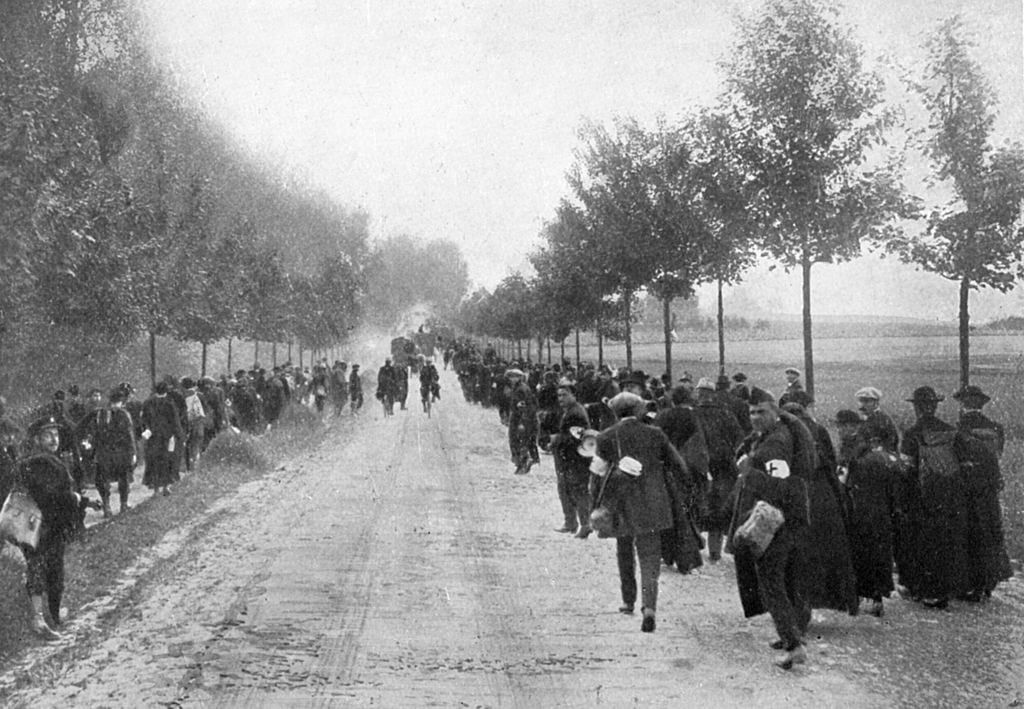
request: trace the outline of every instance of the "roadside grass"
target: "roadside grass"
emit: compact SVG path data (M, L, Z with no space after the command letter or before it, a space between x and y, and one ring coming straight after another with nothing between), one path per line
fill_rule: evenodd
M291 406L273 430L260 437L228 432L214 439L196 470L174 485L170 496L155 495L123 514L89 528L67 547L64 605L72 616L86 603L110 591L123 571L134 563L144 551L160 541L165 534L188 523L220 498L233 492L242 484L261 477L279 463L303 449L315 446L325 431L317 416L304 407ZM29 630L28 602L24 587L24 567L20 551L6 544L0 559L0 608L0 668L14 655L29 645L41 642ZM141 485L141 476L137 474L134 485Z

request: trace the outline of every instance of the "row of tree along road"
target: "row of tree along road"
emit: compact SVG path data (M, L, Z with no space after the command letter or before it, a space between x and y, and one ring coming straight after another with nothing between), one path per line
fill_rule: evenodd
M52 377L88 376L65 370L93 357L116 363L125 346L148 333L151 345L151 377L156 377L156 337L203 343L203 360L195 370L205 370L206 345L231 338L284 343L322 352L342 342L371 314L386 320L422 299L455 306L468 288L466 265L456 246L446 241L424 244L401 237L370 244L367 212L342 207L301 180L282 175L280 166L261 163L238 148L195 100L179 76L152 54L149 32L133 0L33 0L4 4L0 32L0 296L0 391L51 388Z
M660 121L652 129L631 118L618 119L611 128L590 121L582 124L576 162L568 176L569 191L542 232L542 246L530 257L536 276L510 275L491 293L479 290L461 309L461 325L481 335L516 340L547 338L562 341L580 327L625 341L627 366L632 366L631 322L636 295L644 290L663 301L666 369L671 374L671 302L691 295L699 284L718 283L720 365L724 372L722 285L737 282L758 258L765 257L802 274L804 371L807 390L814 390L811 305L813 265L855 259L867 248L885 252L959 283L960 384L969 380L969 293L980 287L1011 290L1022 275L1021 203L1024 198L1024 150L1018 145L993 148L996 95L972 56L968 30L957 16L944 21L927 39L922 75L895 88L865 66L864 52L831 4L810 0L770 0L757 13L738 22L734 44L721 62L725 81L718 102L676 122ZM903 164L911 150L928 157L932 172L927 197L906 189ZM915 128L914 111L927 127ZM949 201L932 207L937 194Z

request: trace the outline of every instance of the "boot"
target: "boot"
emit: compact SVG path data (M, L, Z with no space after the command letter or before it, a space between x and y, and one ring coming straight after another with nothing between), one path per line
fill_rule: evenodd
M718 562L721 558L721 552L723 540L722 532L717 531L712 531L708 533L708 538L709 560L712 562Z
M130 509L128 501L129 493L126 491L119 494L120 503L119 514L123 514L129 509Z
M50 618L54 627L58 627L62 624L61 615L61 594L57 593L53 594L48 594L48 606L50 614Z
M32 627L34 632L44 640L54 640L60 637L49 625L46 621L43 611L43 601L42 596L31 596L30 599L32 610Z
M109 494L104 494L106 495L101 495L102 507L102 513L104 518L108 518L112 516L112 513L110 508L110 504Z
M788 670L792 669L794 665L806 663L806 652L802 644L786 653L784 657L776 662L777 666L784 670Z

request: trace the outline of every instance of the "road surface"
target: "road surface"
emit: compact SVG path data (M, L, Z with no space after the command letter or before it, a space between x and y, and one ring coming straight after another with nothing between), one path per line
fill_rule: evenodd
M444 396L429 419L415 406L386 420L369 404L356 425L327 428L321 445L214 505L190 526L169 535L120 579L114 592L77 612L67 640L33 648L0 675L0 696L6 706L331 707L847 706L1021 706L1024 701L1024 586L1018 579L1003 585L990 603L934 612L895 598L883 619L816 611L810 632L809 663L788 673L774 667L769 618L742 619L730 558L687 575L663 571L657 632L639 633L640 618L620 615L613 542L577 539L552 531L560 522L550 457L526 476L514 476L497 415L461 401L453 374L445 372Z

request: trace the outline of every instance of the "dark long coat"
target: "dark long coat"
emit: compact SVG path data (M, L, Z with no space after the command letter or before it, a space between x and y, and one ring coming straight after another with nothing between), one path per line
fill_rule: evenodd
M616 525L611 537L629 537L674 528L674 507L682 505L682 495L676 484L676 474L687 476L685 462L660 429L642 423L633 417L627 417L600 433L597 439L597 456L613 467L621 457L631 456L642 464L641 476L635 477L621 473L609 473L601 503L615 512ZM595 481L595 487L601 485L602 481Z
M1001 426L987 418L979 411L969 411L962 414L958 424L962 464L961 469L964 479L967 504L967 543L969 551L969 590L980 593L990 593L997 584L1013 576L1006 548L1002 524L1002 512L999 495L1003 485L999 457L1002 451L1005 435Z
M763 433L754 432L744 440L738 452L740 462L736 501L729 532L727 551L733 550L738 590L745 617L751 617L768 612L759 581L756 560L746 549L736 549L733 540L736 530L748 517L757 502L762 500L781 510L785 519L762 558L772 560L775 547L784 548L793 544L804 545L808 521L808 508L807 481L816 462L811 435L804 427L799 441L794 434L795 428L781 420ZM765 471L772 460L787 461L791 471L789 477L782 479L770 476ZM789 416L793 422L792 416L782 411L781 416ZM795 425L804 426L797 421Z
M179 452L184 444L185 437L179 413L175 404L168 396L153 395L143 404L142 417L143 427L152 433L145 446L145 469L143 479L143 484L153 489L169 485L179 480L178 458ZM168 450L173 439L173 450Z
M700 552L703 547L703 540L697 531L707 518L708 474L708 455L704 432L692 408L684 405L676 405L662 411L655 417L654 424L664 431L670 442L681 455L686 464L685 470L675 469L677 487L684 496L685 511L677 507L675 511L675 523L673 529L662 533L662 552L664 561L668 564L676 564L680 571L685 572L701 566L703 562Z
M911 461L903 478L900 505L904 513L899 529L899 545L897 551L897 562L901 582L913 595L925 598L948 598L969 591L969 551L967 545L967 500L963 476L957 472L946 474L931 473L921 465L921 450L926 447L957 446L956 432L953 427L933 416L923 416L906 432L901 443L901 450Z
M694 410L703 431L708 453L708 466L711 479L708 489L707 502L708 514L704 527L709 531L726 532L732 515L732 494L737 478L736 451L744 436L743 430L732 413L714 401L698 402Z
M849 499L849 529L851 554L856 578L858 595L867 598L888 597L894 588L892 573L894 560L892 519L895 508L895 489L897 478L895 463L887 454L872 449L867 441L856 435L841 442L839 462L848 469L846 483Z
M845 516L844 494L836 474L837 459L829 433L825 428L805 414L798 416L814 437L818 460L807 483L810 521L807 532L806 561L806 587L808 600L812 608L832 609L857 614L859 602Z

